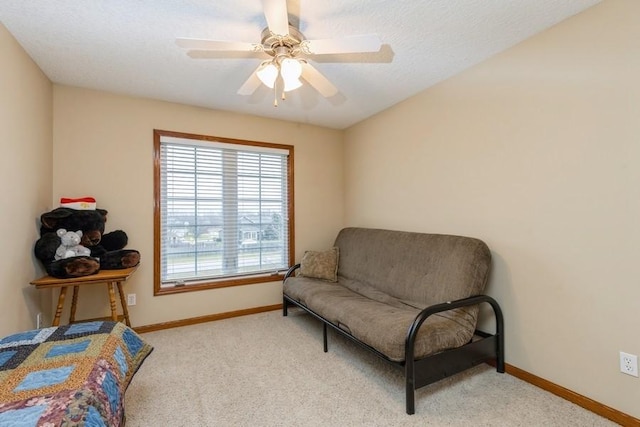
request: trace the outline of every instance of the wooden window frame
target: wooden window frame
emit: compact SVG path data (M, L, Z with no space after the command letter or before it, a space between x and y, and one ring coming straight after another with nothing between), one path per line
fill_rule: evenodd
M287 171L288 215L288 262L289 266L293 265L295 257L294 214L294 147L290 145L244 140L155 129L154 129L153 134L154 146L153 150L154 160L154 275L154 296L221 288L280 281L284 278L284 272L261 274L249 274L240 276L224 277L213 279L206 279L200 282L195 282L188 285L169 287L162 287L161 262L161 161L160 153L161 137L165 136L202 141L218 142L243 146L263 147L289 150Z

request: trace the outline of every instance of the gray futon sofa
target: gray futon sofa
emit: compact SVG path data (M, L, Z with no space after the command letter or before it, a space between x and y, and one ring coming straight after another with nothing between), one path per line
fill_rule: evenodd
M486 244L477 239L468 237L361 228L346 228L340 231L331 251L306 251L300 264L291 267L285 276L283 288L283 315L287 315L289 306L300 307L323 322L324 351L327 352L327 327L339 332L389 362L404 370L406 383L406 410L409 415L415 413L414 390L486 361L494 362L498 372L504 372L504 338L502 314L497 301L483 294L491 266L491 253ZM488 303L495 317L495 334L476 330L479 306Z

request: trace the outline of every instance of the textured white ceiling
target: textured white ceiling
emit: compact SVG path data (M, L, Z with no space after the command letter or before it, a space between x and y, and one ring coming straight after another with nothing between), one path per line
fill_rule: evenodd
M194 59L175 44L176 37L240 41L259 43L261 30L267 26L259 0L0 0L0 20L53 82L63 84L323 126L339 129L346 128L490 57L555 24L596 4L602 0L287 0L290 22L301 30L308 40L377 33L384 44L379 53L327 56L311 62L340 90L338 95L326 100L308 85L289 94L287 100L274 109L272 91L262 86L250 97L237 95L236 91L260 63L260 58L245 54Z

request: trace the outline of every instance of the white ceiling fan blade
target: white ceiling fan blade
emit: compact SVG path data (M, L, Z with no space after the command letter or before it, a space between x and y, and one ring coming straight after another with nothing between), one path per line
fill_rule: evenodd
M269 29L273 33L277 35L285 36L289 34L289 27L287 7L286 0L262 0L262 4Z
M261 80L257 77L257 68L239 89L237 92L240 95L252 95L258 88L262 84Z
M338 89L323 75L319 71L306 61L300 61L302 68L302 78L305 80L313 87L322 95L327 98L331 97L338 93Z
M188 50L186 52L187 56L193 59L256 59L256 52L232 51L199 50Z
M230 41L208 40L203 39L181 38L176 38L176 44L180 47L193 50L229 51L236 51L255 52L262 50L261 45L253 43Z
M347 53L370 52L378 52L383 44L377 34L369 34L367 35L360 35L340 38L309 40L303 41L301 45L304 53L311 54L336 54Z

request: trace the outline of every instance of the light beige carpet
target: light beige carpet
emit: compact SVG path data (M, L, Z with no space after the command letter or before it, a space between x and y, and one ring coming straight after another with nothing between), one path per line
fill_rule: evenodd
M323 353L321 324L300 311L291 310L287 318L277 311L149 333L142 336L156 347L134 379L126 394L127 426L190 426L539 426L610 426L615 424L549 393L506 374L499 374L491 367L482 365L416 391L416 415L405 414L404 385L402 373L349 341L330 332L328 353Z

